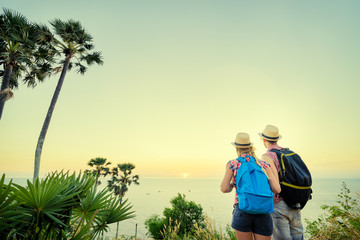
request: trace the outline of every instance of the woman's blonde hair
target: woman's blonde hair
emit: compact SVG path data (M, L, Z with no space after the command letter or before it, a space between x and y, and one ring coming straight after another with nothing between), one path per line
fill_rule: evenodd
M239 158L242 154L248 153L246 154L249 154L254 157L256 164L260 166L262 170L266 175L267 176L266 170L264 168L260 163L255 153L256 149L255 147L251 146L248 148L236 148L236 150Z

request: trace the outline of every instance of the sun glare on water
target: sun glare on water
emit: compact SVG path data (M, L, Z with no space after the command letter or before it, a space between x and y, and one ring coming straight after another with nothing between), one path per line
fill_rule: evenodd
M183 178L187 178L189 174L187 173L183 173Z

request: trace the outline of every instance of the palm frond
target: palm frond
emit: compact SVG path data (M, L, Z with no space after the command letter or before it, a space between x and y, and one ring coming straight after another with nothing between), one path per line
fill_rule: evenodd
M98 216L95 220L97 224L93 227L94 235L95 236L97 236L102 235L109 230L109 226L107 225L114 223L122 221L133 218L135 217L134 213L136 212L132 211L131 212L132 207L128 202L128 200L125 200L125 201L121 203L118 198L114 197L113 196L111 204L108 204L107 208L99 212Z
M35 85L37 85L35 76L29 73L29 74L26 75L23 80L24 83L27 84L28 87L33 87L33 88L37 86Z
M103 65L103 58L101 52L92 52L94 53L90 53L81 57L81 61L84 60L89 65L91 65L95 63L99 65Z
M80 63L75 63L75 66L78 68L77 73L84 74L85 74L85 73L87 69L88 68Z
M73 219L74 222L84 221L82 222L85 224L89 222L92 221L94 214L98 212L102 207L108 205L110 201L109 196L110 195L105 188L101 191L97 193L96 188L94 188L89 191L88 191L86 196L80 200L80 202L79 206L75 208L73 213L75 217Z
M73 63L71 61L68 66L68 70L71 71L73 67Z
M10 82L9 86L11 89L18 87L18 82L24 75L23 81L32 87L36 86L36 80L43 81L50 73L43 72L46 68L39 68L35 74L33 66L37 64L52 64L53 62L54 50L48 42L44 44L49 39L40 39L40 29L51 35L44 25L40 26L28 21L26 17L19 13L5 8L3 8L4 14L1 15L0 22L0 60L1 64L13 65L13 70L10 76Z
M19 84L18 79L20 79L22 76L24 71L24 67L21 65L15 65L13 68L13 70L10 79L9 87L10 89L14 89L18 88Z
M16 28L20 29L29 24L29 22L27 18L25 16L18 12L5 8L3 8L4 16L6 23L15 27Z
M90 43L93 39L93 38L90 34L85 31L85 29L81 29L79 32L79 34L76 41L77 43L85 46L89 48L93 48L92 47Z
M35 27L37 35L36 36L37 41L42 45L48 45L54 41L55 40L55 36L53 34L47 26L43 24L36 24Z
M18 221L17 217L19 214L18 207L21 203L15 201L16 195L14 194L14 190L15 190L12 185L12 180L7 184L3 183L5 182L5 174L3 174L0 180L0 236L2 240L3 238L2 233L10 231L13 228L17 225L19 221Z
M8 239L9 235L13 239L74 239L81 240L94 239L108 230L111 223L125 220L134 217L134 211L131 211L132 206L125 200L122 204L118 198L109 193L107 189L97 192L95 186L95 178L90 174L78 174L60 171L49 174L43 179L36 178L32 181L28 180L24 187L16 184L4 184L4 174L0 181L0 239Z
M84 44L84 48L87 50L92 50L94 47L94 45L92 44Z
M41 64L31 64L29 71L28 71L23 80L24 83L27 84L28 87L35 87L37 84L37 79L39 82L43 82L46 77L50 77L53 71L52 66L52 65L47 62L45 62Z
M80 22L71 19L67 21L63 21L59 19L55 19L49 22L53 26L55 33L61 37L62 41L67 42L74 42L78 44L84 44L92 41L92 36L86 32L86 31L82 26Z
M18 189L16 198L18 202L23 202L22 207L23 212L35 220L35 223L29 227L34 230L37 228L44 229L58 229L66 226L65 222L70 218L70 213L68 210L75 206L77 197L80 193L80 189L75 189L71 187L73 183L74 177L63 173L57 173L48 176L44 179L40 181L37 177L33 182L28 181L25 187L17 185L14 186ZM48 222L51 222L51 225L43 225Z

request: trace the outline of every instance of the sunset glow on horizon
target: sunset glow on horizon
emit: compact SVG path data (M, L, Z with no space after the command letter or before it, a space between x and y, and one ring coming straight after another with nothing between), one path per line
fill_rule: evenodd
M91 66L84 75L68 72L45 139L40 166L41 174L63 169L73 171L88 169L87 164L91 158L103 157L114 164L128 162L136 164L134 172L142 177L177 177L181 178L222 177L227 162L237 156L231 143L238 132L248 132L259 156L266 151L258 135L268 123L279 127L282 137L278 145L294 150L301 156L315 177L359 177L360 161L357 140L360 133L360 75L359 60L360 52L359 1L280 1L276 2L210 1L111 1L106 4L96 1L83 2L66 0L61 2L16 0L3 2L3 7L18 11L32 21L46 24L54 18L78 20L94 38L95 50L103 52L104 66ZM14 97L6 102L0 125L0 148L1 172L10 177L32 177L36 143L59 76L55 75L31 89L21 83L14 91Z

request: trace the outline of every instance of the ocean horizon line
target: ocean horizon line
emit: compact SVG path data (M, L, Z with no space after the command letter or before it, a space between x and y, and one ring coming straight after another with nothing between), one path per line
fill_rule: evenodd
M185 177L177 176L140 176L140 179L185 179L183 180L190 179L222 179L222 176L204 177L206 176L189 176ZM315 179L359 179L360 181L360 177L328 177L318 176L314 177L313 175L312 179L314 180ZM18 178L25 179L31 179L34 177L32 176L13 176L15 175L9 176L5 173L5 177L7 179L11 178L12 179L20 179ZM44 178L46 176L40 176L40 178ZM104 177L104 179L111 178L109 177ZM4 173L1 173L2 176Z

